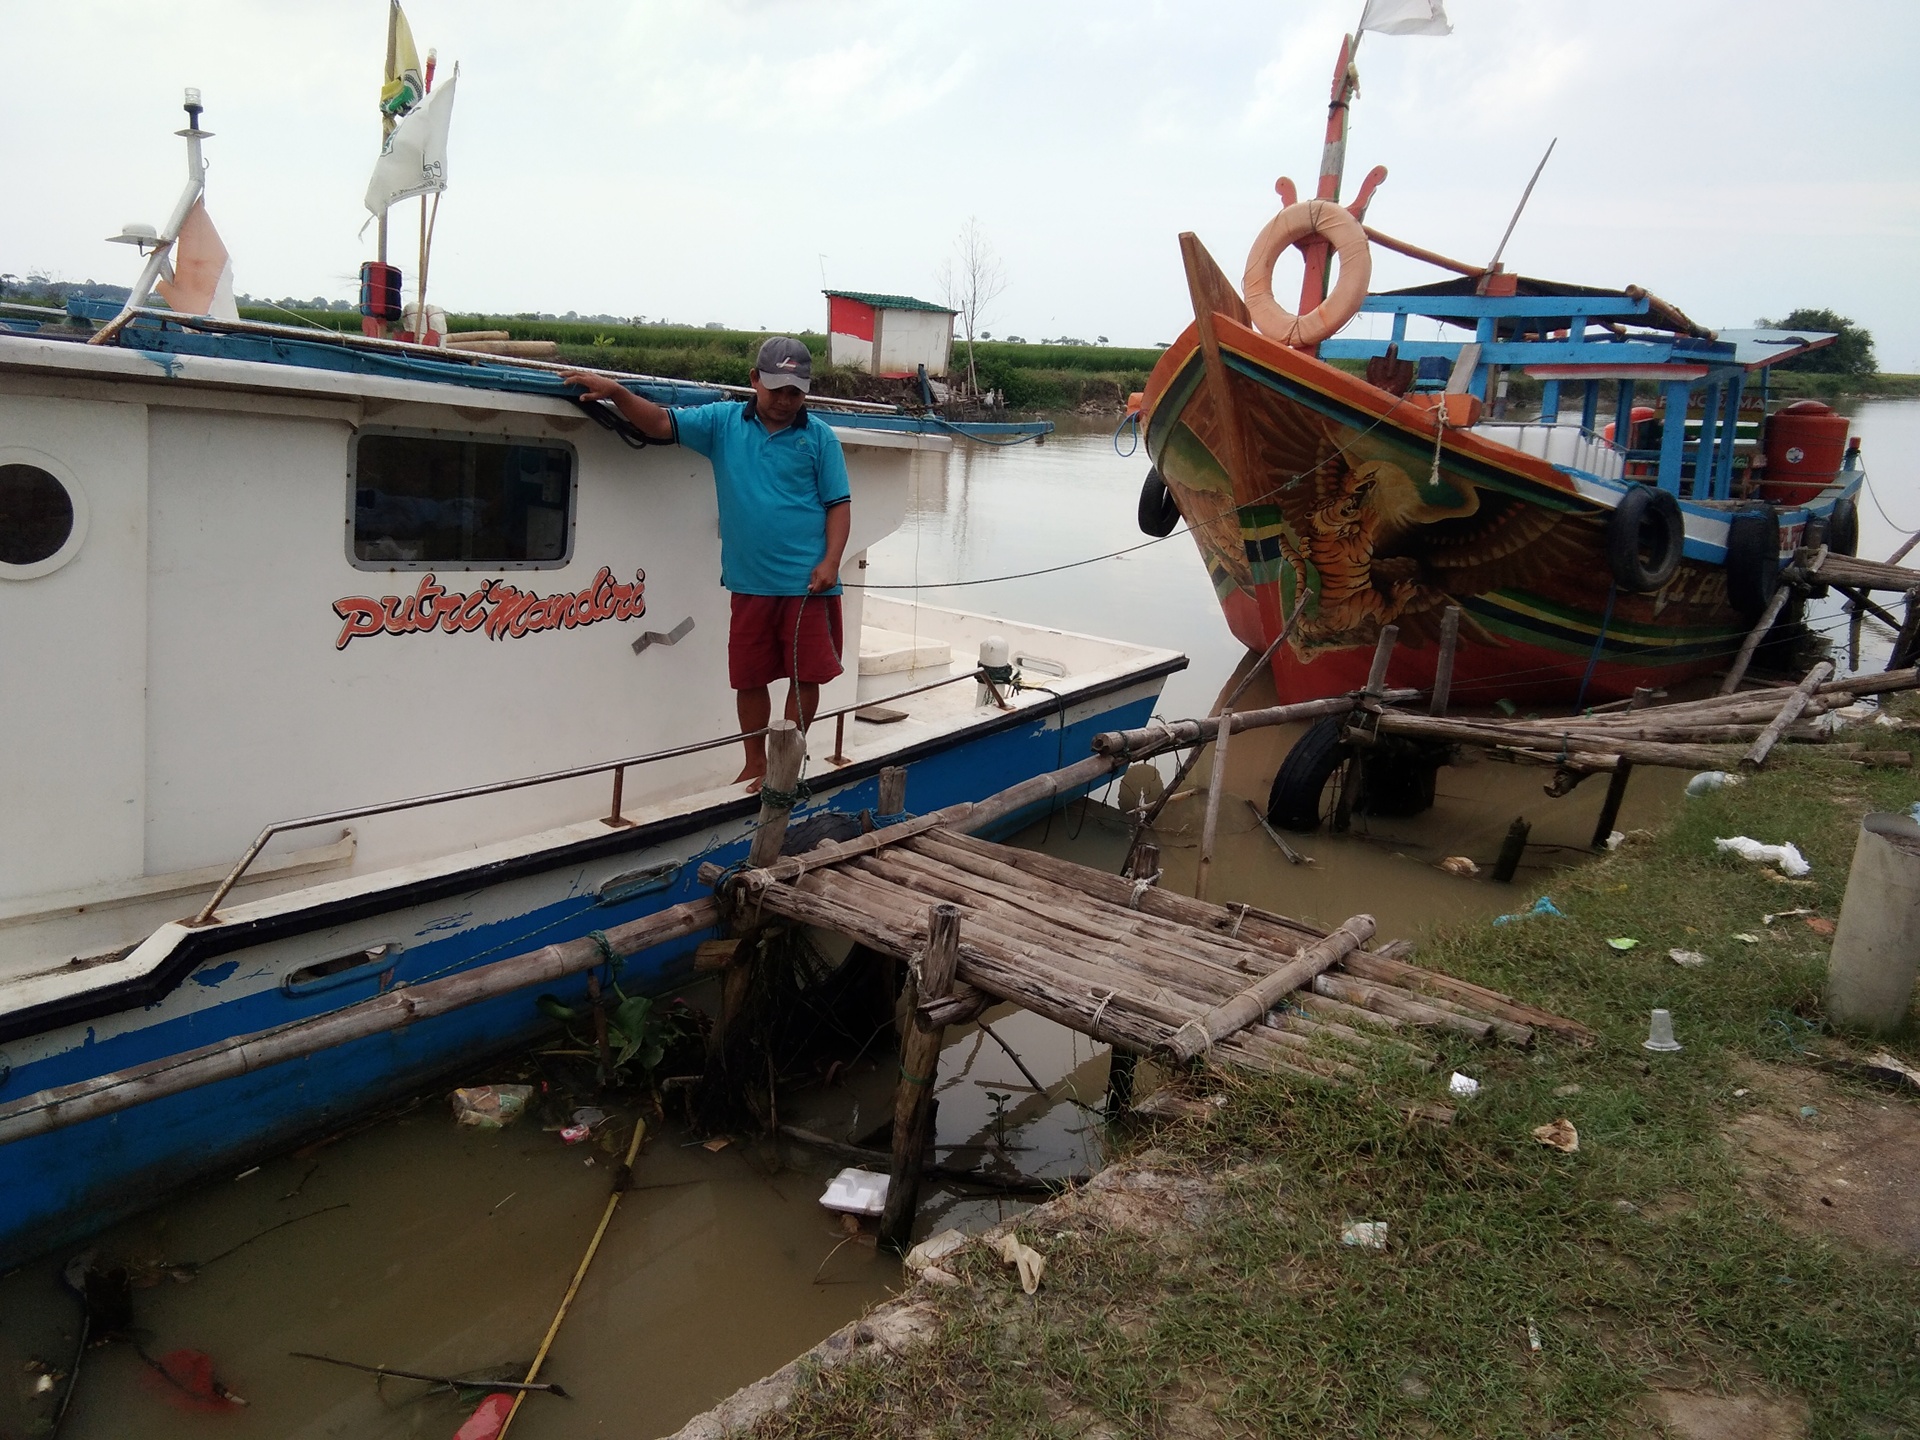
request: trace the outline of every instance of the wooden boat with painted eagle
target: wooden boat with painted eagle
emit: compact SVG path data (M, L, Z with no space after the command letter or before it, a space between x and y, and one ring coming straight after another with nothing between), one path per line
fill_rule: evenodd
M1283 701L1340 694L1362 686L1381 627L1399 627L1388 684L1427 687L1434 679L1441 617L1450 605L1462 611L1452 693L1463 703L1588 704L1711 673L1725 667L1782 582L1783 567L1803 542L1851 554L1857 535L1856 495L1865 478L1843 417L1808 401L1767 414L1767 369L1837 338L1829 334L1762 329L1710 332L1645 290L1562 284L1452 260L1365 226L1366 209L1386 170L1376 166L1349 205L1338 199L1351 71L1348 36L1337 69L1319 197L1300 202L1289 179L1275 185L1284 206L1254 242L1239 292L1192 234L1180 240L1195 320L1163 355L1135 405L1152 465L1139 503L1142 529L1165 536L1184 520L1210 573L1229 627L1251 651L1267 652ZM1439 283L1370 294L1371 247L1380 244L1450 271ZM1295 245L1308 262L1297 316L1271 298L1273 263ZM1508 392L1515 372L1541 382L1538 414L1509 417ZM1333 338L1362 312L1392 317L1387 339ZM1408 340L1410 318L1438 320L1449 338Z

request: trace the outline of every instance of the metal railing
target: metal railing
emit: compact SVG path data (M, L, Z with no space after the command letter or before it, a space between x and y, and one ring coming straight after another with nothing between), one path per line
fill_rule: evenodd
M267 845L276 836L293 831L540 786L607 773L613 774L611 806L602 823L619 828L634 824L622 816L624 777L626 769L725 747L768 733L769 726L686 745L587 765L275 822L263 828L189 926L210 924L218 908ZM830 718L836 719L834 752L826 759L836 767L852 763L844 753L845 722L847 715L961 682L986 683L997 706L1011 708L1001 696L999 688L977 668L892 694L814 714L811 724Z
M333 330L315 323L311 328L277 322L219 318L185 314L155 307L131 306L110 322L115 330L138 318L178 324L181 328L210 333L297 339L357 351L398 354L449 363L542 372L551 375L574 370L629 383L706 390L742 398L754 393L750 387L718 382L697 381L517 356L507 356ZM898 405L810 394L808 404L815 409L887 415L904 414Z

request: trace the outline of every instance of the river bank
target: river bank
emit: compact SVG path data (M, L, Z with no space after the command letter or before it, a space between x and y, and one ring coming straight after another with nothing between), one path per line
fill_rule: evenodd
M1421 938L1420 964L1517 994L1592 1026L1602 1038L1587 1050L1544 1041L1531 1056L1445 1046L1435 1077L1378 1069L1357 1090L1325 1091L1277 1080L1198 1075L1186 1087L1225 1104L1121 1139L1118 1169L1161 1198L1121 1199L1137 1182L1031 1213L1011 1228L1047 1258L1038 1294L1023 1296L1010 1268L977 1243L943 1263L958 1285L917 1284L907 1297L790 1372L791 1387L759 1415L755 1436L1352 1434L1359 1435L1894 1435L1920 1432L1920 1182L1920 1099L1868 1087L1825 1064L1854 1048L1821 1022L1826 920L1837 915L1860 814L1914 803L1913 774L1793 758L1742 785L1684 804L1650 834L1591 866L1553 876L1549 892L1564 916L1493 927L1478 919L1438 925ZM1393 1100L1458 1068L1482 1082L1449 1129L1408 1125ZM1713 838L1733 833L1797 843L1814 867L1801 883L1714 851ZM1641 1049L1652 1007L1670 1008L1684 1051L1666 1056ZM1533 1129L1564 1117L1578 1130L1576 1154L1535 1142ZM1341 1244L1344 1227L1384 1221L1384 1250ZM1708 956L1696 969L1670 960L1674 948ZM1920 1057L1910 1035L1894 1053Z

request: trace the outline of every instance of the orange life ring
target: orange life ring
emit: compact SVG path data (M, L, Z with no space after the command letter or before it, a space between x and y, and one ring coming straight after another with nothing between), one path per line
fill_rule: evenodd
M1360 311L1370 282L1370 250L1362 224L1336 201L1314 199L1287 206L1265 225L1250 250L1243 280L1245 302L1256 329L1267 336L1295 348L1308 348L1333 335ZM1316 235L1331 244L1340 261L1335 285L1322 303L1305 315L1296 317L1275 300L1272 293L1273 270L1283 251Z

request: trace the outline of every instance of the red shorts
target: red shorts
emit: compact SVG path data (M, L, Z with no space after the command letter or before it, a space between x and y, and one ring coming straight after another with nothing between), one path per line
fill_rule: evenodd
M759 689L785 677L812 684L827 683L842 673L842 612L840 596L767 596L736 594L731 596L731 619L728 651L730 684L736 690Z

